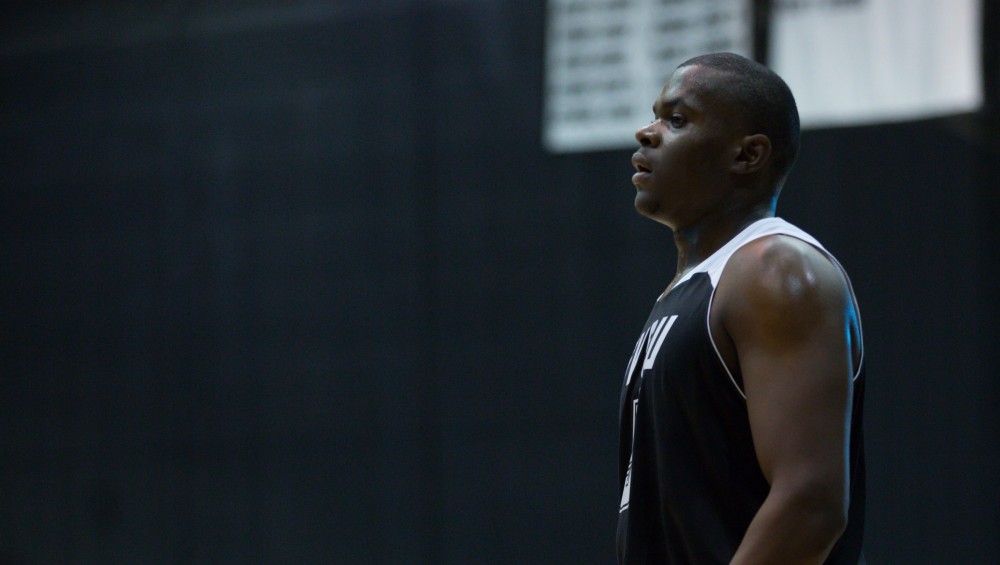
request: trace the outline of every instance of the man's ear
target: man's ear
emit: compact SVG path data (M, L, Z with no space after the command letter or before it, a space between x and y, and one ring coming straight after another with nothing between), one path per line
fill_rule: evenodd
M731 169L734 173L741 174L746 174L758 171L767 163L770 157L772 148L769 138L763 134L752 134L741 139L736 150L736 155Z

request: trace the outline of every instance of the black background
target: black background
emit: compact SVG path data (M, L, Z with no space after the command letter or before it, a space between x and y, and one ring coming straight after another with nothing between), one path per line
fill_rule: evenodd
M3 23L0 287L3 317L0 434L0 562L610 563L618 499L616 473L617 397L624 367L653 300L671 277L676 258L669 231L634 214L628 150L554 156L541 150L544 2L368 2L163 3L143 8L104 3L10 10ZM779 205L779 214L817 236L849 269L861 303L869 368L866 425L869 480L867 551L870 563L987 563L1000 554L996 264L1000 131L982 114L907 123L805 132L802 153Z

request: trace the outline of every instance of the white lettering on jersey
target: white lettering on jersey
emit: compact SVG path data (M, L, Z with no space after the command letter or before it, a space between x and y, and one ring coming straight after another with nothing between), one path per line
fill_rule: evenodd
M625 386L629 385L631 380L632 374L641 352L643 343L649 330L648 327L641 335L637 341L634 350L627 367L626 374Z
M632 468L632 455L630 455L629 463L623 488L619 511L620 513L627 509L629 505L630 493L631 472ZM634 439L635 423L638 403L637 399L633 400L632 421L632 435Z
M630 485L632 465L632 459L630 456L629 464L622 493L622 496L620 504L620 513L628 509L630 498Z
M676 314L667 318L663 318L651 326L646 350L647 350L642 369L644 371L651 369L660 348L665 340L667 334L678 317Z
M676 314L656 321L643 332L638 339L626 370L626 375L625 386L629 385L638 360L642 354L644 343L646 352L642 367L643 372L651 368L657 354L665 339L668 332L678 317Z
M643 349L644 343L646 353L643 360L642 372L651 369L655 361L656 356L664 342L667 334L675 322L678 316L675 315L658 320L643 332L638 341L627 368L625 386L629 385L634 370ZM630 453L629 463L623 487L619 513L625 511L629 507L632 461L632 454ZM632 408L632 430L631 439L634 443L636 420L638 405L638 398L634 398Z

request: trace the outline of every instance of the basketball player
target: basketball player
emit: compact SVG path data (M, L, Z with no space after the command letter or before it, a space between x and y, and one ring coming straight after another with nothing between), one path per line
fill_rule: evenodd
M863 561L864 471L862 448L862 337L858 309L849 280L839 263L811 236L775 215L777 197L796 156L799 139L798 113L788 85L766 67L734 54L711 54L690 59L673 72L653 107L653 121L635 133L640 146L633 156L636 211L672 229L679 256L676 275L656 301L628 365L621 394L620 459L620 508L617 539L619 564L856 564Z

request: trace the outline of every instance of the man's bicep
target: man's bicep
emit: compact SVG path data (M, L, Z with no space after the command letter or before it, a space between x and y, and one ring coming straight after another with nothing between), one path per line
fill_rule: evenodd
M817 331L812 337L799 338L795 345L782 351L742 344L740 356L751 431L759 463L769 482L789 481L798 486L808 486L811 482L828 484L841 481L846 476L848 431L851 391L849 356L844 345L837 344L839 332L831 332L825 336Z
M848 292L838 269L815 249L777 246L763 247L747 269L737 269L735 277L742 277L739 300L731 300L725 321L727 330L735 346L743 379L754 445L763 473L774 488L801 489L842 496L847 474L847 447L851 392L851 358L848 333Z

